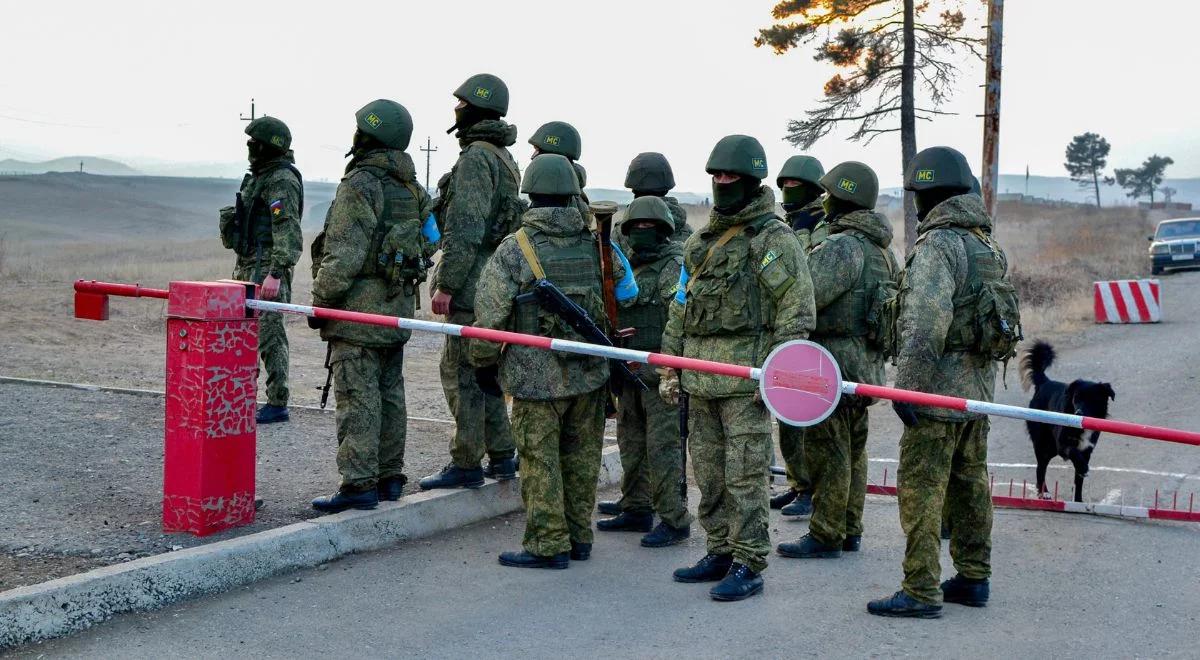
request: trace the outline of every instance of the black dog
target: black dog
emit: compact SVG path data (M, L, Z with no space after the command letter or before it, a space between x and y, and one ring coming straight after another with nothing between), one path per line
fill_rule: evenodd
M1042 341L1037 341L1024 352L1020 361L1020 370L1024 389L1028 390L1031 385L1036 387L1029 406L1034 409L1100 418L1107 418L1109 400L1115 400L1115 392L1109 383L1075 380L1069 384L1049 379L1045 373L1055 360L1055 353L1051 345ZM1072 428L1027 421L1027 429L1034 446L1037 462L1037 484L1039 495L1048 493L1045 481L1046 469L1051 459L1056 455L1072 462L1075 472L1074 501L1082 502L1083 481L1088 472L1090 459L1101 434L1097 431L1090 432L1086 437L1083 429Z

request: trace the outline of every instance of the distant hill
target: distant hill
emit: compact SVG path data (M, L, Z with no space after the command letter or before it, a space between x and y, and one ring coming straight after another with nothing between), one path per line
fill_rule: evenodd
M627 204L633 199L633 195L630 191L622 189L592 188L588 187L585 191L591 201L612 201L621 204ZM681 204L702 204L708 196L687 192L671 191L670 196L676 197Z
M70 172L79 173L81 162L85 173L90 174L128 176L141 174L140 172L122 163L108 159L86 156L72 156L41 162L33 162L11 159L0 160L0 174L40 174L52 172Z
M52 173L26 176L0 176L0 233L13 240L104 241L151 235L159 238L174 237L182 240L208 237L217 238L217 210L231 204L241 180L235 179L130 176L101 176L73 173ZM302 225L307 230L319 228L336 188L333 183L305 182L306 208Z
M1094 190L1090 188L1084 189L1067 177L1030 176L1028 182L1028 195L1039 198L1086 203L1094 203ZM1200 178L1164 179L1164 185L1177 189L1172 200L1176 202L1189 202L1200 209ZM1117 186L1106 186L1102 184L1100 188L1102 206L1133 205L1134 201L1127 197L1124 190ZM1026 181L1024 175L1001 174L999 182L998 192L1026 194ZM880 191L895 195L900 195L900 188L891 188ZM1161 196L1156 193L1156 201L1161 201ZM1148 201L1147 197L1140 201Z

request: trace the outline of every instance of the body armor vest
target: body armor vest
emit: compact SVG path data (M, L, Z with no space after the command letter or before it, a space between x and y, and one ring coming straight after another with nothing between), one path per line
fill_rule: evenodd
M253 189L249 207L246 214L250 227L247 244L243 245L240 254L246 257L254 257L258 255L268 255L273 246L272 215L269 201L261 200L261 189L260 182L277 168L272 168L255 176L255 185ZM288 168L295 176L300 185L299 211L302 217L304 203L303 184L303 179L297 168L289 163L285 163L278 166ZM302 220L298 216L297 221Z
M710 257L706 257L719 239L696 244L692 249L691 261L697 268L696 273L689 272L684 319L685 334L696 336L721 335L755 335L773 330L768 321L775 318L771 297L762 295L758 274L767 264L760 263L766 256L753 254L752 240L759 230L776 218L773 213L749 222L723 246L713 249ZM780 230L788 231L780 224Z
M364 166L358 169L371 173L381 182L383 194L383 207L372 235L371 244L361 272L363 276L376 276L386 278L401 277L397 270L404 272L402 279L423 281L425 272L422 245L423 240L418 195L413 185L398 180L381 167Z
M864 259L863 268L853 288L847 291L819 312L813 337L858 337L868 335L871 330L867 321L876 300L876 290L881 286L894 285L895 274L897 269L890 254L856 230L849 230L836 235L848 237L835 240L858 240Z
M586 230L580 232L578 240L570 244L560 246L536 229L524 226L523 230L530 242L547 279L588 312L592 319L602 327L606 325L597 242L594 236ZM528 334L580 341L586 341L554 314L544 310L537 302L532 301L514 305L514 331ZM585 356L555 352L560 359L599 359ZM531 290L532 281L522 285L521 294Z
M660 350L668 314L668 307L659 289L662 270L671 260L681 264L682 257L677 254L668 254L654 261L634 269L639 289L639 293L636 303L622 310L620 320L622 326L635 328L636 332L629 340L627 347L634 350L656 351Z

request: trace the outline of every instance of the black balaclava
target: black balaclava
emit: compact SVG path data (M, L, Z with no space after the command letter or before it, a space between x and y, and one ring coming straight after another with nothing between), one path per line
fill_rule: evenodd
M668 194L669 190L662 189L664 190L636 190L632 191L635 199L636 198L647 196L651 196L663 198Z
M357 129L352 140L352 147L344 156L352 156L355 160L368 152L388 148L384 144L375 138L362 132L362 129Z
M761 184L760 180L742 174L737 181L725 184L716 183L715 178L712 185L713 195L713 207L720 213L724 215L733 215L745 208L757 194Z
M800 182L798 185L781 187L782 200L782 207L787 211L799 210L806 206L820 197L822 190L817 186L807 182Z
M279 158L285 155L286 151L280 149L270 144L252 138L247 141L248 159L251 169L266 162Z
M572 195L553 195L534 193L529 193L530 203L530 208L551 208L566 207L571 204Z
M919 220L924 220L931 210L943 202L953 197L965 194L969 192L969 188L965 189L957 188L931 188L931 189L915 191L915 203L917 214Z
M495 120L500 118L500 114L491 110L486 110L467 103L462 107L456 107L454 111L455 117L455 124L445 131L448 134L458 130L466 129L484 120Z
M825 221L831 223L840 217L855 211L864 210L861 205L834 197L830 195L825 198L822 205L825 213Z

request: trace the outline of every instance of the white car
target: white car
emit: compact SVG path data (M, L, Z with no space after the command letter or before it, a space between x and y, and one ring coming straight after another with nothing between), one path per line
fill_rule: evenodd
M1200 241L1200 218L1183 218L1162 221L1158 224L1154 235L1148 237L1151 242L1149 250L1152 274L1160 274L1169 268L1191 267L1200 265L1198 258L1200 251L1197 246Z

